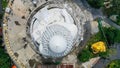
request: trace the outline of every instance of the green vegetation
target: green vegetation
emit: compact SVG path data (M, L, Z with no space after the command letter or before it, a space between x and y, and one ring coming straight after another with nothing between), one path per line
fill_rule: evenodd
M112 7L108 8L103 7L105 8L103 9L105 14L109 17L109 16L114 15L118 15L117 21L115 23L118 25L120 25L120 0L111 0L110 5L111 3Z
M2 45L2 37L0 37L0 68L10 68L11 64L11 60L9 56L6 52L3 46ZM8 1L7 3L8 0L2 0L2 3L3 11L7 5ZM4 13L0 13L0 20L2 20Z
M101 36L99 35L101 35L99 31L98 33L92 36L91 37L88 41L85 48L82 50L83 51L79 53L81 54L78 54L77 58L78 58L80 62L85 62L89 60L89 59L94 57L93 52L92 54L91 48L90 48L92 44L96 42L101 40Z
M118 15L117 21L115 23L118 25L120 25L120 0L112 0L110 1L108 0L108 2L111 2L107 5L113 5L109 8L107 8L105 7L104 6L104 1L106 0L87 0L87 1L90 5L91 6L95 8L99 8L98 9L101 7L104 7L104 8L103 9L104 14L108 16L108 17L112 15Z
M7 6L8 2L7 1L9 0L2 0L2 6L4 10Z
M9 0L2 0L2 5L3 11L4 11L7 6L8 2L7 1ZM3 18L4 12L2 12L1 14L0 12L0 20Z
M57 62L46 62L43 64L49 65L53 65L51 64L55 65L58 65L62 63L59 61L55 61Z
M108 68L120 68L120 59L116 59L118 60L114 60L109 63L107 67Z
M99 56L103 58L107 58L109 54L109 50L107 50L107 51L103 53L93 54L91 49L91 45L94 43L98 42L99 41L104 41L104 39L102 37L100 32L98 32L98 33L92 36L91 37L88 41L85 48L84 48L82 52L80 52L77 58L78 58L80 62L84 62L89 61L90 58L95 58L93 57Z
M115 43L120 43L120 30L117 29L112 27L108 27L110 28L104 28L104 30L107 40L110 46L111 45Z
M112 52L115 52L114 49L107 49L107 51L105 52L100 53L96 54L93 54L91 48L91 46L92 44L97 42L100 41L106 42L105 39L104 39L102 34L100 33L102 32L98 32L98 33L92 36L91 37L88 41L85 48L84 48L82 52L79 53L78 57L79 61L83 62L87 61L91 58L98 56L100 56L102 58L106 58L110 55L114 53ZM120 38L119 34L120 36L120 31L119 30L112 27L106 28L107 27L103 27L104 32L106 36L106 38L108 42L109 45L107 46L109 46L115 43L120 43Z
M4 14L0 13L0 19L2 19L3 15Z
M89 60L91 58L93 58L93 55L91 51L86 47L86 48L82 50L82 51L77 57L80 61L81 62L85 62Z
M9 68L11 64L10 63L10 58L6 52L5 54L5 50L0 46L0 67L3 68Z
M90 5L91 6L98 9L103 6L104 6L104 0L87 0Z
M117 18L117 21L115 23L118 25L120 25L120 14Z
M108 16L113 15L120 15L120 0L112 0L110 4L113 6L109 8L104 8L105 15L106 13Z
M59 62L56 62L53 64L57 65L61 64L60 60Z
M11 62L10 64L11 61L9 56L5 51L4 47L2 45L1 47L2 43L2 37L0 37L0 64L0 68L10 68Z

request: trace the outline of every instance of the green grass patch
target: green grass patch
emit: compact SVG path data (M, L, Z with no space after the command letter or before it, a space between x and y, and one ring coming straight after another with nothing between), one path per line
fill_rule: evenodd
M2 6L4 10L6 8L8 3L7 0L2 0Z
M8 3L7 0L2 0L2 5L3 11L4 12L0 13L0 19L2 19L4 14L5 8L6 8Z
M86 47L85 50L84 48L80 54L79 53L77 57L80 62L85 62L89 60L89 59L94 57L91 51Z

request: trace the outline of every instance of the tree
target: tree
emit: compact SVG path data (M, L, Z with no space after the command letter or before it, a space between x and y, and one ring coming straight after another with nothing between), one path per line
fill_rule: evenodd
M84 62L89 61L89 59L93 57L92 51L91 53L89 49L85 49L83 50L82 51L77 57L78 58L80 62Z
M115 35L114 31L115 32L113 28L105 28L104 26L103 30L104 29L107 40L109 45L114 44L114 39Z
M90 5L91 6L98 9L103 6L104 6L104 0L87 0Z
M11 62L11 60L9 56L5 51L4 47L2 45L1 47L2 43L1 41L0 43L0 68L10 68ZM0 35L0 42L2 39L2 37Z
M120 25L120 14L117 18L117 20L116 24Z
M114 15L120 15L120 0L112 0L110 4L113 6L109 8L104 8L104 10L105 14L109 16Z
M114 60L109 63L107 67L108 68L120 68L120 59L116 59L118 60Z
M0 45L0 67L3 68L9 68L11 64L10 62L10 58L8 54L7 53L6 54L4 50Z
M8 0L2 0L2 5L3 9L5 9L8 3Z
M115 32L114 42L119 43L120 43L120 30L117 29L113 32Z
M104 27L105 34L107 38L108 43L111 45L115 43L120 43L120 35L119 37L120 33L120 30L117 29L112 27L106 28Z

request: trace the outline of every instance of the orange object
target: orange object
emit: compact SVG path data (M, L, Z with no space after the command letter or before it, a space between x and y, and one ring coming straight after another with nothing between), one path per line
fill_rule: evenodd
M17 68L14 64L12 67L13 68Z

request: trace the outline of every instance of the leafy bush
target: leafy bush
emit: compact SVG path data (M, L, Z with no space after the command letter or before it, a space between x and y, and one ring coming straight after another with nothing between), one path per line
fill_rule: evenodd
M117 22L115 22L116 24L120 26L120 14L117 18Z
M90 5L95 8L99 8L98 9L103 6L104 6L104 0L87 0Z
M111 5L112 3L112 7L108 8L104 8L103 10L105 11L103 11L108 17L112 15L118 15L117 22L114 22L118 25L120 25L120 0L112 0Z
M113 6L109 8L105 8L104 6L104 13L109 16L112 15L120 15L120 0L111 0L111 3L109 3Z
M3 68L9 68L11 64L10 62L10 58L8 54L7 53L6 54L4 50L0 45L0 67Z
M3 42L2 40L2 36L0 36L0 68L10 68L11 62L11 60L9 56L5 51L4 47L2 46L1 46Z
M82 50L82 51L78 56L77 58L82 62L90 61L88 60L93 57L92 51L91 53L90 50L86 48L87 49Z
M7 1L9 0L2 0L2 7L5 8L6 8L6 7L8 3Z
M105 52L98 53L98 56L102 57L100 58L105 58L109 57L109 50L111 49L108 50Z
M108 68L120 68L120 59L116 60L114 60L109 63L107 67Z
M91 36L87 43L87 46L91 46L94 42L95 43L99 41L103 41L103 40L102 36L100 32L97 33Z
M98 32L98 33L92 36L91 37L88 41L85 48L82 50L83 51L79 53L77 57L78 58L80 62L85 62L90 60L88 59L90 59L97 56L105 57L108 53L108 52L97 54L93 54L92 51L91 46L94 42L95 43L99 41L103 41L102 37L100 32Z
M111 45L115 43L120 43L120 35L119 37L120 33L120 30L117 29L112 27L106 28L104 26L104 30L108 43Z

